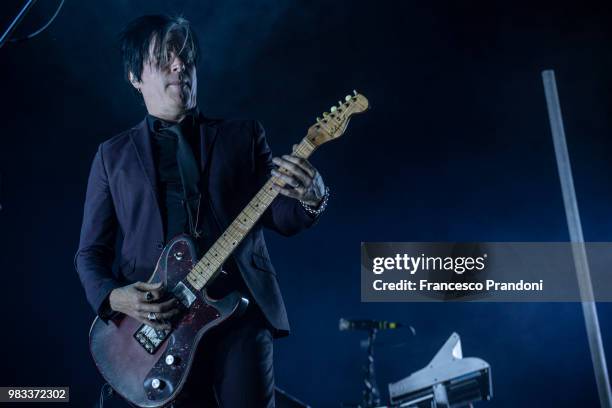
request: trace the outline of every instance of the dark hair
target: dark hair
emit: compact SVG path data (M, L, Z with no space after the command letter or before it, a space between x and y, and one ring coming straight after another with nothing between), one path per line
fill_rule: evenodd
M120 45L125 77L129 82L129 72L133 74L136 80L140 81L144 63L150 63L159 68L171 62L170 57L172 52L181 57L186 65L197 63L199 51L197 39L188 21L181 17L173 17L165 15L147 15L135 19L128 23L120 34Z

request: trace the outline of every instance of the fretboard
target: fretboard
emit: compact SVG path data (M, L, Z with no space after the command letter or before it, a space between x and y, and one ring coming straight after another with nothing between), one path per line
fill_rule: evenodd
M234 220L225 231L191 270L185 279L197 290L201 290L205 285L216 277L224 263L257 222L279 193L273 188L273 184L284 185L283 181L276 177L272 176ZM316 148L305 137L293 152L293 155L303 158L308 158Z

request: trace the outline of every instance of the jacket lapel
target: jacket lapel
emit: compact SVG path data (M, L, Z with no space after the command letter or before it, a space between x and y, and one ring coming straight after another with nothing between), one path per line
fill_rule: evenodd
M165 237L165 231L163 231L163 226L161 213L159 205L159 198L156 173L153 157L151 141L149 128L145 119L135 127L135 131L130 135L137 154L139 163L143 171L150 189L159 222L160 230L163 234L162 238Z
M134 129L137 131L132 134L132 140L135 146L139 161L149 184L156 198L158 194L156 172L155 170L153 156L149 130L145 119Z

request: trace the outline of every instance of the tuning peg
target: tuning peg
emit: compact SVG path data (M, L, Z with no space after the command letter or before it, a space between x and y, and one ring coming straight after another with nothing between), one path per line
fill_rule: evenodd
M330 109L331 114L332 113L336 112L337 108L336 106L332 106Z
M355 90L353 90L353 95L356 96L357 96L357 91Z
M321 122L322 119L319 117L317 117L316 120L317 122Z
M323 114L323 118L327 118L325 117L329 116L329 113L325 112Z
M345 97L345 101L348 102L352 99L350 95L346 95Z
M339 107L343 105L343 102L339 101L338 100L338 105Z

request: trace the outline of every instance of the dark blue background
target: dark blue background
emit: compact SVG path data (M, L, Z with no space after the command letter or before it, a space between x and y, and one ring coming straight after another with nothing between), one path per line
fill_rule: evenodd
M495 397L487 406L590 407L598 404L580 304L363 304L359 292L359 245L361 241L565 241L568 237L540 76L541 69L556 69L585 236L590 241L612 241L611 144L612 12L607 1L508 2L472 1L398 2L173 1L103 1L68 1L54 24L35 40L0 48L0 76L3 86L0 152L3 209L0 213L2 289L1 385L70 385L73 406L89 406L96 399L102 382L88 353L87 335L92 315L71 262L78 240L87 175L97 144L141 120L144 111L123 79L115 38L124 23L143 13L181 13L193 22L201 41L204 57L199 69L199 105L208 116L255 118L264 122L273 151L283 153L302 137L317 116L354 87L371 99L372 111L355 119L346 135L318 151L312 159L333 191L329 207L317 227L292 239L267 234L292 322L293 334L275 343L276 383L316 407L330 407L359 398L364 353L359 347L360 334L337 331L339 316L410 321L419 334L402 347L381 347L377 350L379 382L386 397L386 385L424 366L453 330L461 334L465 356L480 356L492 365ZM18 32L24 34L42 24L54 10L54 1L40 1ZM604 343L612 354L612 306L598 305ZM1 4L2 28L18 10L17 0ZM382 342L393 344L408 340L405 331L379 336Z

